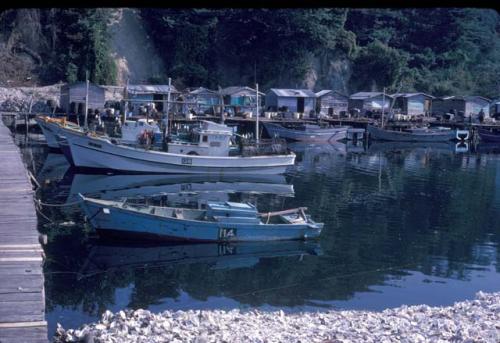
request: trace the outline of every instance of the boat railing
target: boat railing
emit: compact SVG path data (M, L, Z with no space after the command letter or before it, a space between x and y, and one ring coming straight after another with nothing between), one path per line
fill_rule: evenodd
M241 154L244 156L274 155L281 154L285 154L289 152L286 143L285 139L275 138L270 139L262 139L258 141L258 142L254 140L244 139L241 142Z

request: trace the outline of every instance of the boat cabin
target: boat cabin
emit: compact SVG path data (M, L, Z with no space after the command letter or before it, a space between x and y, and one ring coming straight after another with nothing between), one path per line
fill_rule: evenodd
M156 121L152 119L141 118L136 121L129 120L125 120L124 124L123 124L121 129L122 135L122 141L127 142L136 143L140 135L142 135L145 131L149 131L154 135L162 135Z
M230 141L234 131L226 125L203 120L201 127L192 130L190 141L176 141L168 143L168 152L172 153L181 154L207 156L228 156L230 149Z

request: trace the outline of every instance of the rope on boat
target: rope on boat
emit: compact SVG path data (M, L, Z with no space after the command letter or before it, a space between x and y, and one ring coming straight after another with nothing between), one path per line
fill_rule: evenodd
M73 202L68 203L54 204L45 203L43 202L39 199L34 199L37 204L41 206L50 207L67 207L74 206L82 202L82 200L78 200Z

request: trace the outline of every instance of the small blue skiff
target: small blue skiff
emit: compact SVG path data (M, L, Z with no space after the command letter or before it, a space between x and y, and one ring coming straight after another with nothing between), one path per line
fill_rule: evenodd
M302 207L283 211L264 213L258 213L256 207L250 203L218 202L208 203L206 210L152 206L139 204L132 204L125 201L113 201L90 198L79 195L82 200L81 205L89 222L100 235L113 235L123 238L127 236L142 239L177 241L220 242L255 241L298 240L317 238L320 234L324 224L315 222L304 212L308 209Z

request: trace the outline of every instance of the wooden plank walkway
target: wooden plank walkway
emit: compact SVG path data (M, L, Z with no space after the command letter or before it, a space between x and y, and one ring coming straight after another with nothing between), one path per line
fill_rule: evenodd
M19 148L15 144L8 129L0 119L0 271L0 343L21 342L32 343L47 342L47 324L45 320L45 303L44 280L42 265L43 261L43 250L38 240L37 219L33 199L33 193L26 169L22 162Z

